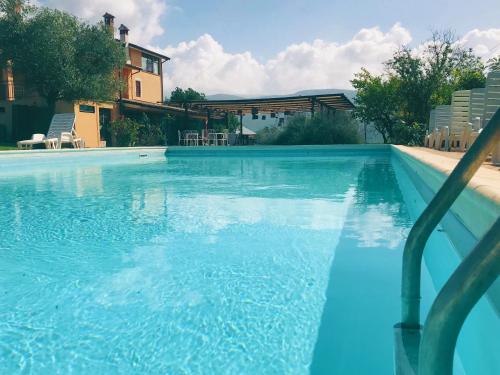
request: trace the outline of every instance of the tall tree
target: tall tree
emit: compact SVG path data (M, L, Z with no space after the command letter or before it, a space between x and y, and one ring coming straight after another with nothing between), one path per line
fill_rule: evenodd
M399 100L397 92L399 83L392 77L386 77L373 75L365 69L362 69L360 73L355 74L355 78L351 82L357 93L355 100L356 107L354 111L355 117L365 123L373 123L374 127L381 135L385 143L393 141L394 133L394 126L398 118Z
M480 58L475 55L471 49L463 49L457 42L452 32L435 32L430 40L425 43L422 48L416 51L404 46L394 53L393 57L385 63L386 69L385 73L379 76L373 75L363 69L352 81L353 86L358 90L356 102L358 106L355 112L358 118L366 122L372 122L380 133L386 142L401 143L420 143L429 117L430 110L437 105L444 104L450 104L452 93L457 90L484 87L485 79L485 67Z
M81 99L108 100L114 99L121 84L115 74L125 63L126 59L124 48L114 40L109 30L101 24L95 25L89 25L81 22L75 17L62 11L45 8L32 9L32 14L27 18L23 12L16 15L8 13L1 18L17 17L18 22L16 39L10 38L3 40L10 55L15 76L22 77L25 85L34 88L40 96L46 99L48 107L53 111L56 101Z
M487 64L488 70L493 71L500 71L500 55L498 55L488 60Z
M34 9L23 0L0 0L0 66L6 66L7 62L12 61L16 55L18 49L22 47L23 41L23 30L25 25L23 21L28 14Z

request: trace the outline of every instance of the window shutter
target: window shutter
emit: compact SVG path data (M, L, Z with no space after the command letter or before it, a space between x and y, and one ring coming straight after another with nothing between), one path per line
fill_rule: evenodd
M137 80L135 82L136 97L141 97L141 81Z

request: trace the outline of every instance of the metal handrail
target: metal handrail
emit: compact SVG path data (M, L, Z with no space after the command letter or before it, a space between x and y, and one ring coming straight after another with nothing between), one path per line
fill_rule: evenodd
M500 143L500 108L491 119L468 151L462 158L434 197L417 220L410 232L406 242L403 257L402 282L402 322L398 325L404 329L420 329L420 294L421 266L424 248L430 235L441 220L496 144Z
M498 218L491 228L474 249L463 261L449 279L439 293L434 302L429 313L424 326L420 347L418 371L419 375L451 375L453 368L453 358L457 339L462 326L466 318L473 307L496 279L500 273L500 218Z

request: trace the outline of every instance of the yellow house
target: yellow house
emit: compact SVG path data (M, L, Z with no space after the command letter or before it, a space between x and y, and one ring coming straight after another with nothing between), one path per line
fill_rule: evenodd
M164 94L163 87L163 64L170 58L161 54L129 42L128 38L129 30L123 23L118 29L120 38L116 40L126 48L127 60L126 65L116 74L125 82L124 89L117 96L116 100L112 102L85 101L63 102L56 103L56 113L75 112L75 130L79 137L84 139L85 147L103 147L110 142L106 129L113 120L133 112L140 112L159 115L167 113L184 113L182 109L168 106L163 103ZM35 94L28 96L19 89L23 86L15 82L11 69L2 70L0 97L0 143L5 139L17 141L20 136L16 129L15 118L16 106L44 107L44 102ZM108 13L103 16L105 25L114 31L114 16Z

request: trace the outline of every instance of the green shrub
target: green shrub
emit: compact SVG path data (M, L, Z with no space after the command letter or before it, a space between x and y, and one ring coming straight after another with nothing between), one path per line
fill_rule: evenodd
M132 147L136 145L139 140L139 131L142 125L141 123L130 118L125 118L120 119L116 120L111 123L111 129L112 145L118 147Z
M267 127L256 133L256 142L259 144L268 145L277 144L277 139L279 135L282 132L282 128L274 127L268 128L270 127Z
M401 122L394 125L393 130L393 134L392 143L396 144L411 145L422 145L426 132L426 124L413 123L410 125Z
M138 138L138 145L143 146L161 146L166 144L167 138L166 133L163 128L164 122L161 121L157 122L152 122L149 117L145 114L143 114L140 123Z
M350 144L359 143L359 139L358 128L353 118L351 113L337 112L334 116L330 118L326 116L317 115L312 118L309 118L303 115L298 115L292 118L284 128L266 128L257 133L257 142L261 144L292 145L325 144Z

